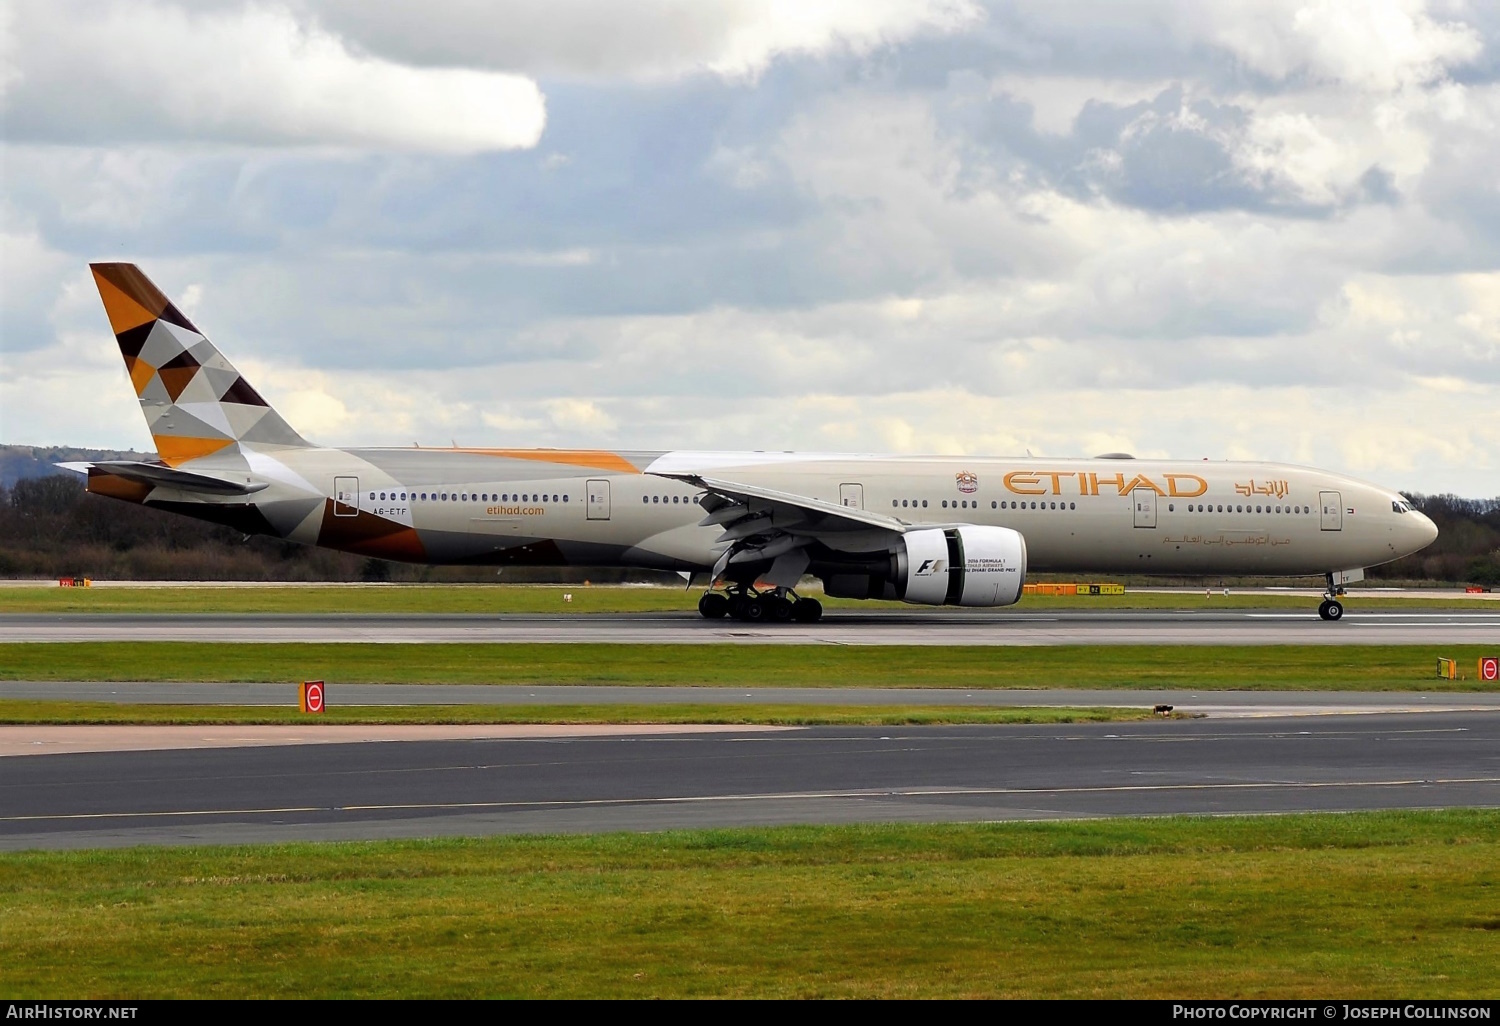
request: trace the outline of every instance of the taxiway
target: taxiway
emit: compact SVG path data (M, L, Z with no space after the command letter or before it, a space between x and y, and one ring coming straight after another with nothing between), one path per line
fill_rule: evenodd
M752 824L1037 819L1194 813L1213 814L1500 805L1500 716L1492 712L1263 720L1178 720L1125 724L993 727L737 729L666 734L623 728L611 736L573 736L111 752L6 759L0 782L0 848L15 849L715 827Z
M1500 692L1437 692L1273 691L1166 689L998 689L839 687L775 687L451 684L359 684L331 682L326 693L331 706L439 706L462 705L513 706L625 705L666 706L698 705L919 706L1005 708L1036 707L1068 708L1107 707L1149 708L1170 704L1178 713L1219 717L1354 714L1500 710ZM285 683L198 683L65 681L0 681L0 699L14 699L139 704L297 707L298 686Z

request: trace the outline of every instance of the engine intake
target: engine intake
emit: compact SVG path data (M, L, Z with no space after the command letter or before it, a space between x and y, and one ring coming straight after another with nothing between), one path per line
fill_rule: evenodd
M897 554L897 579L903 601L920 604L988 607L1014 604L1020 598L1025 578L1027 557L1024 537L1012 529L989 526L967 525L955 528L910 531L903 535L903 547Z

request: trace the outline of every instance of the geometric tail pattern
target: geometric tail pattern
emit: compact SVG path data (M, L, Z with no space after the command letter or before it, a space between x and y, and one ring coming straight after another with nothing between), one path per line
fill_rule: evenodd
M93 263L90 267L161 460L171 467L242 443L250 447L309 446L264 400L209 341L134 264L124 263Z

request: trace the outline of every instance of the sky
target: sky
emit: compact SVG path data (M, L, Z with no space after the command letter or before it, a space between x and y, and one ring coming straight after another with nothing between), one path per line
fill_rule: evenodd
M1123 451L1146 457L1274 460L1319 466L1411 491L1500 496L1500 6L1462 0L721 0L429 0L419 5L340 0L6 0L1 6L0 443L149 449L151 444L86 266L91 259L138 262L302 434L325 444L769 449L1069 457Z

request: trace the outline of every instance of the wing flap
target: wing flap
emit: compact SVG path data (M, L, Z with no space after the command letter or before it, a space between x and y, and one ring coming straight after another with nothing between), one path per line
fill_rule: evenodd
M830 531L877 528L901 534L911 526L896 518L811 497L749 484L690 474L656 474L663 477L682 481L746 506L745 513L751 514L762 511L756 507L766 507L777 527L793 528L793 522L799 519L805 523L804 532L814 534ZM734 519L725 505L715 505L704 524L723 524Z

